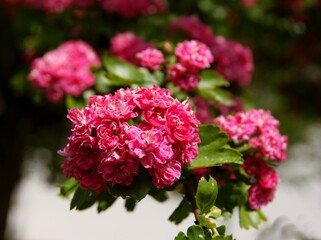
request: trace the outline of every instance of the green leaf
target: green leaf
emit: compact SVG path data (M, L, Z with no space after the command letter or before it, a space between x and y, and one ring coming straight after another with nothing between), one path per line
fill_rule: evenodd
M222 104L229 106L234 104L235 103L233 99L232 98L233 95L229 92L225 90L217 88L218 89L198 89L198 95L204 98L204 99L211 100L217 103Z
M199 209L204 213L208 213L211 209L215 203L218 191L218 187L216 182L214 178L210 177L211 178L207 181L203 176L199 181L196 194L196 204Z
M78 186L78 182L73 178L71 178L69 179L58 187L60 187L60 196L67 197L76 190Z
M217 145L214 141L213 143L204 146L200 146L198 156L192 161L188 167L188 169L193 169L205 167L210 167L231 163L241 164L243 163L242 154L235 150L230 148L223 148L217 149Z
M217 218L221 216L222 214L222 213L221 209L215 206L213 206L207 214L207 216L214 218Z
M213 229L216 228L216 224L211 220L213 219L210 219L203 215L197 215L197 219L201 226L207 228Z
M218 196L215 205L222 209L227 210L225 211L232 212L234 208L235 207L244 204L245 201L246 203L247 197L246 199L247 193L247 189L246 185L236 186L238 185L232 184L225 184L227 185L220 186L218 192ZM223 211L222 215L227 215Z
M106 210L115 202L116 198L108 193L109 192L104 192L100 194L98 198L98 203L97 210L99 213Z
M250 229L248 228L253 227L257 229L262 222L267 220L263 213L259 210L256 211L245 208L247 207L243 205L239 207L239 215L240 227L246 229Z
M211 231L210 233L209 231L205 233L205 240L212 240L212 236Z
M86 106L86 102L82 99L73 97L69 95L67 95L65 99L65 102L67 109L71 109L76 108L81 109L85 107Z
M187 231L187 236L189 240L205 240L205 236L204 231L201 226L195 225L190 227L189 227Z
M213 70L208 70L205 70L200 73L200 79L201 79L198 85L198 89L214 89L218 87L225 87L229 86L229 82L225 80L222 76Z
M227 143L229 139L227 135L224 133L222 131L221 133L219 128L213 125L208 124L204 124L199 126L199 133L201 140L200 148L201 147L210 144L212 149L216 148L217 149L223 146Z
M168 199L167 191L163 189L153 188L152 188L149 193L149 195L155 199L156 200L160 202L164 202L165 201Z
M215 240L233 240L233 239L232 235L228 235L230 236L218 236L212 239Z
M137 203L137 201L131 197L127 197L125 200L125 207L127 211L132 211L134 210Z
M169 219L169 221L176 223L174 224L178 224L180 223L186 218L187 218L190 213L191 211L192 213L192 208L189 202L189 201L186 200L186 198L183 198L179 205L170 216Z
M188 240L188 239L184 233L183 232L179 232L177 236L176 235L175 240Z
M226 230L226 226L224 225L222 225L216 228L216 229L219 234L223 236L225 235Z
M199 125L199 134L201 141L201 146L206 145L216 140L218 135L220 132L220 131L219 127L215 126L211 124L201 124L203 125Z
M144 74L142 72L141 73L137 67L127 62L121 60L117 58L110 56L106 56L104 57L103 58L103 62L105 67L108 71L111 74L117 77L122 80L124 80L124 83L140 83L142 82L144 78Z
M163 76L160 75L163 74L161 71L157 71L153 73L152 73L148 70L145 68L139 68L139 71L142 73L144 82L144 87L151 87L156 84L156 85L160 85L163 79Z
M152 186L150 176L147 170L143 169L140 169L138 176L134 177L134 179L133 184L127 187L125 187L120 185L116 185L113 187L109 187L108 190L110 194L116 197L120 196L124 199L128 198L126 197L131 197L137 201L139 201L146 197L146 196L149 192Z
M79 187L78 187L71 201L70 207L70 211L71 210L75 208L78 210L83 210L88 208L92 206L96 201L96 196L94 192L90 190L84 190Z
M96 81L95 82L95 86L99 93L105 93L109 92L111 84L109 78L108 80L107 75L105 71L97 71L99 72L95 73L95 77Z

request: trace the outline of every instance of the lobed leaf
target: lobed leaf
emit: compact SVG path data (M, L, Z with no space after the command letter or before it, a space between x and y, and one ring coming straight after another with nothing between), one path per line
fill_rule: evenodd
M203 176L199 181L195 198L197 207L204 213L208 213L214 205L215 203L218 191L218 187L216 182L214 178L210 177L211 178L207 181Z
M96 196L94 192L90 190L84 190L79 187L78 187L71 201L70 206L70 210L76 208L76 210L83 210L88 208L92 206L96 201Z
M240 227L248 230L251 227L253 227L257 229L262 222L268 220L260 210L252 210L245 208L247 207L243 205L239 207L239 217Z
M188 167L188 169L193 169L205 167L210 167L219 166L219 165L232 163L241 164L243 163L242 154L235 150L230 148L223 148L217 149L217 145L215 141L212 143L204 146L200 146L198 156L192 161Z
M186 218L187 218L190 213L191 211L192 213L192 208L189 202L186 198L183 198L179 205L170 216L169 219L169 221L176 223L174 224L178 224L180 223Z

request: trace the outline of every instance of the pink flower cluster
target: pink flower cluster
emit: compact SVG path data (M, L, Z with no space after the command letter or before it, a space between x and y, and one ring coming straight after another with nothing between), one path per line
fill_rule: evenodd
M29 7L41 10L52 13L59 13L63 12L66 8L86 8L90 7L95 3L99 3L104 10L109 13L116 13L126 18L130 18L143 15L153 14L159 12L163 12L167 10L167 8L163 0L138 0L134 1L128 0L4 0L9 4L13 5L17 5Z
M198 18L194 16L190 17L185 16L177 19L172 22L170 29L173 34L176 31L181 31L187 34L191 38L202 42L206 44L209 48L213 56L215 56L214 67L215 70L224 76L225 79L231 82L235 82L240 85L245 85L250 82L252 73L254 68L253 59L252 53L250 49L234 41L225 39L221 36L215 36L211 29L202 23Z
M162 52L154 48L148 48L140 52L136 55L139 60L140 58L140 65L147 68L151 70L158 70L163 63L164 61L164 57Z
M66 9L72 6L73 0L4 0L6 1L10 4L15 5L30 7L32 8L41 10L52 13L60 13Z
M192 91L196 88L198 83L200 80L198 74L200 70L210 67L210 66L214 59L209 49L205 44L195 40L189 41L184 41L178 44L175 49L175 54L177 58L178 62L169 68L168 71L169 80L173 82L175 86L179 86L183 91Z
M153 47L153 45L149 43L147 43L142 39L135 35L134 33L130 32L123 32L125 33L120 33L115 36L111 39L110 45L110 49L111 53L121 59L132 63L138 66L141 64L140 60L141 59L137 58L137 54L142 51Z
M281 162L286 159L287 136L281 136L278 129L279 127L279 122L271 115L270 111L252 109L247 112L239 112L232 116L220 116L215 119L215 123L219 125L228 135L233 141L239 142L248 141L249 145L253 148L257 150L260 155L271 160Z
M85 42L79 40L77 41L69 41L62 44L56 49L48 52L42 57L34 60L31 67L31 71L28 77L31 82L37 87L44 90L50 100L54 102L59 101L66 95L79 96L86 89L90 87L94 84L95 80L90 68L93 66L100 66L100 59L93 49Z
M275 191L279 180L276 171L272 168L267 166L263 159L253 157L249 157L244 161L243 167L250 176L254 176L256 180L254 184L250 187L248 195L248 201L250 208L256 210L261 208L261 207L266 205L273 200Z
M131 0L101 0L101 5L103 9L107 12L112 13L117 13L126 18L131 18L133 17L146 15L153 14L159 12L163 12L167 10L164 0L137 0L133 1Z
M67 145L59 154L64 157L63 167L66 178L74 177L83 189L92 189L96 191L103 191L107 185L112 187L116 184L127 186L132 184L134 176L138 174L140 167L147 169L152 177L152 182L156 187L161 188L172 185L181 175L181 168L187 165L197 156L200 139L198 133L198 122L187 100L182 103L176 99L172 98L168 90L155 86L151 88L140 88L136 90L128 89L119 89L114 95L96 96L91 97L86 107L80 110L76 108L72 109L67 116L72 122L72 132Z

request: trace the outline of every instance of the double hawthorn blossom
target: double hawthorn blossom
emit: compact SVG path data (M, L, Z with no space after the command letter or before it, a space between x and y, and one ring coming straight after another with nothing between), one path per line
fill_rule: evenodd
M273 200L275 191L279 180L278 176L275 170L271 167L267 166L266 162L263 159L254 157L248 157L243 164L243 168L245 169L246 173L255 178L255 181L250 188L248 192L248 203L250 208L254 210L260 209L261 207L266 205Z
M128 89L119 89L114 95L110 94L103 96L92 96L84 109L75 108L69 111L67 116L72 122L72 133L67 146L58 153L65 158L62 167L67 178L74 177L83 189L91 189L97 191L104 191L107 185L113 187L116 183L127 187L133 183L135 175L139 174L140 167L146 168L152 177L152 182L156 187L161 188L172 185L181 175L181 168L186 166L193 159L197 156L200 139L198 133L198 122L187 100L181 103L176 99L172 98L168 90L155 86L151 88L140 88L136 90ZM129 124L129 120L138 124Z
M200 80L199 75L199 71L206 68L210 67L210 66L214 59L209 49L205 44L195 40L189 41L184 41L178 44L175 49L175 55L177 58L177 62L168 69L168 74L169 80L173 82L174 85L180 87L184 91L193 91L197 86Z
M227 39L221 36L216 36L210 28L203 23L195 16L183 16L171 22L170 29L170 33L174 34L175 32L180 31L184 33L190 38L201 42L207 45L215 59L212 67L223 76L227 81L234 82L241 86L249 84L254 67L252 53L250 49L243 45L235 41Z
M274 118L269 111L264 110L260 109L259 110L253 109L246 112L239 112L232 116L219 116L214 120L216 124L220 126L223 131L227 133L230 138L236 142L247 142L253 149L257 150L259 155L267 159L281 163L285 160L286 156L287 140L287 136L282 136L279 131L279 121Z
M247 174L252 177L254 180L248 192L248 204L251 209L256 210L266 205L273 200L275 191L278 183L278 176L275 170L267 165L267 161L282 163L286 159L287 137L279 134L279 122L271 115L270 111L258 110L253 109L247 112L241 112L237 113L233 116L220 116L215 119L215 123L219 125L223 131L227 133L229 137L237 143L247 142L256 153L246 158L243 167Z
M48 52L42 58L37 58L32 62L31 71L28 77L31 83L37 87L45 91L48 98L54 102L60 101L64 95L80 96L85 90L93 85L95 81L94 76L91 71L91 67L100 65L100 59L94 50L86 43L80 40L75 41L71 41L68 41L62 44L57 48Z

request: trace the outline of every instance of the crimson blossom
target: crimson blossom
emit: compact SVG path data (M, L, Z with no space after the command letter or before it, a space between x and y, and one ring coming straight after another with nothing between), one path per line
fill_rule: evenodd
M34 60L31 67L31 71L28 77L32 84L45 91L49 100L55 102L59 101L66 95L78 96L82 94L84 90L94 85L95 80L90 68L94 66L98 67L100 64L100 59L93 49L86 43L80 40L76 41L69 41L62 44L56 49L48 52L42 57Z
M198 154L198 144L200 140L198 133L198 121L187 100L182 103L172 97L169 90L154 86L153 88L123 89L118 90L114 95L110 94L103 96L91 96L89 102L85 108L81 109L75 108L69 111L67 116L72 122L72 132L67 145L59 154L64 157L63 168L65 175L69 178L74 177L83 189L91 189L99 192L106 190L107 186L112 187L117 184L128 186L134 182L134 176L139 174L141 168L145 168L152 177L152 183L158 188L163 188L171 185L181 176L181 169L191 162Z

